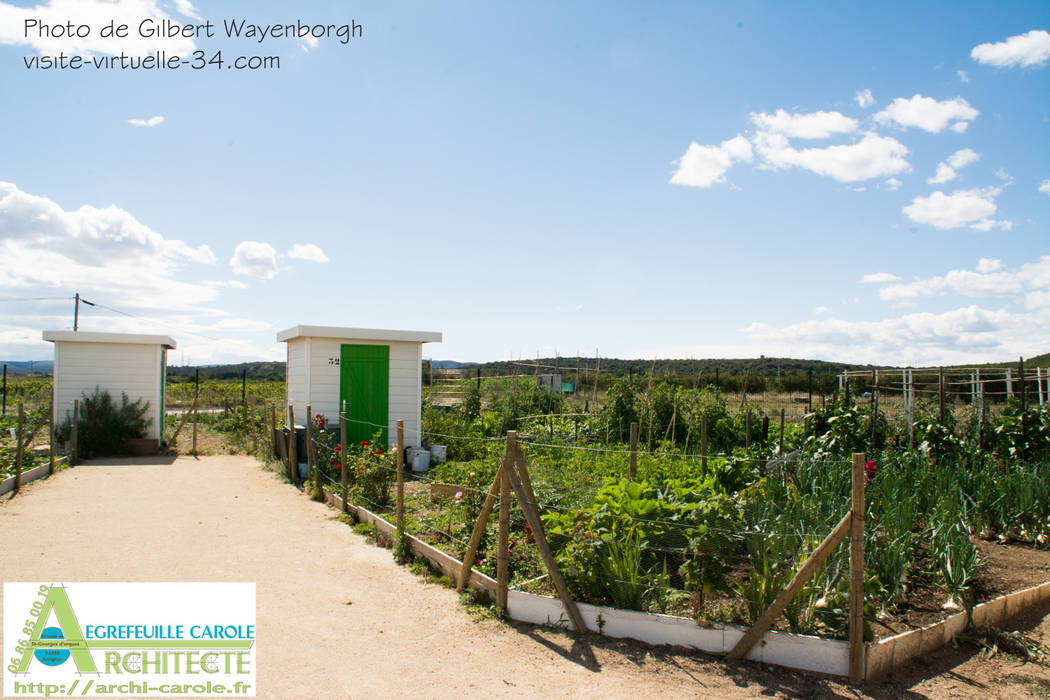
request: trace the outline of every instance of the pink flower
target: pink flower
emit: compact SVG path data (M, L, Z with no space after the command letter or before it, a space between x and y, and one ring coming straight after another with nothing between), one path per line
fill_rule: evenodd
M457 491L454 497L457 501L458 500L462 499L463 495L463 491Z

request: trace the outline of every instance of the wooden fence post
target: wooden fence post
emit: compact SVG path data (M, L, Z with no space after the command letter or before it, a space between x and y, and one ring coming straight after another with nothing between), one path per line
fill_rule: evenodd
M637 471L637 458L638 440L639 426L637 422L632 422L630 426L630 443L629 474L631 480L635 479Z
M399 535L403 534L404 528L404 423L403 419L398 419L396 423L397 437L396 474L397 483L396 506L396 525Z
M274 457L277 457L277 405L271 403L270 405L270 441L272 444Z
M307 404L307 411L305 427L306 447L306 454L308 470L308 479L315 478L314 467L312 437L312 406Z
M857 685L863 680L864 666L864 551L865 519L866 512L865 501L865 455L861 453L854 453L852 459L852 518L850 548L850 565L849 664L849 677L852 684Z
M781 407L780 415L779 438L778 450L778 454L782 455L784 452L784 440L785 418L785 409Z
M348 470L347 466L346 413L341 411L339 414L340 424L340 478L342 505L342 513L348 513Z
M18 409L18 417L16 437L16 464L15 479L13 493L17 493L20 488L23 458L23 440L25 429L25 417L23 404L19 402Z
M55 406L53 400L49 408L49 474L54 474L55 468L55 448L54 444L55 436L55 429L54 414Z
M943 426L945 423L945 398L944 375L944 369L942 365L939 369L938 380L939 386L938 390L939 394L939 424Z
M289 404L288 408L289 428L288 446L287 450L289 475L293 484L299 486L300 480L298 466L298 458L296 452L296 444L297 440L294 417L294 406Z
M706 476L707 472L708 464L708 423L706 414L701 416L701 458L702 474Z
M199 411L197 403L197 399L195 396L194 403L192 410L193 412L193 422L192 445L192 453L194 457L197 457L198 451L198 417Z
M69 462L71 466L75 465L77 458L77 439L79 416L79 400L74 400L74 406L72 423L71 428L71 445L70 458Z
M508 559L510 508L510 482L505 473L507 467L500 468L498 477L500 482L500 498L499 523L497 549L497 574L496 603L497 607L505 612L507 607L509 576L509 564Z
M906 410L907 414L909 449L914 446L914 393L913 374L911 369L907 369L906 396Z
M254 455L258 450L258 442L255 421L255 400L254 397L249 401L248 411L246 415L250 431L252 443L252 451Z
M873 411L871 439L871 448L873 451L876 449L877 435L878 411L879 393L879 382L878 371L873 369L872 409Z
M1021 408L1021 432L1022 444L1027 444L1026 435L1026 417L1027 401L1024 362L1023 356L1019 361L1020 394Z
M324 502L326 498L322 485L321 466L316 457L315 453L313 420L314 416L311 405L307 405L306 434L306 442L308 469L308 477L312 479L311 484L311 499L318 502Z
M768 441L769 423L769 417L764 415L762 421L761 444L764 449Z

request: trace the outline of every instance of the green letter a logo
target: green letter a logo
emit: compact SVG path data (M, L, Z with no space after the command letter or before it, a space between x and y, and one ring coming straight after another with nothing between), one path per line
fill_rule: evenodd
M39 642L47 620L53 611L64 638L59 644L60 648L69 649L79 671L84 672L98 672L88 649L80 626L73 611L65 588L52 585L45 600L23 656L18 666L17 672L24 672L28 670L34 651L39 646ZM49 648L55 648L55 640L45 640L44 644Z

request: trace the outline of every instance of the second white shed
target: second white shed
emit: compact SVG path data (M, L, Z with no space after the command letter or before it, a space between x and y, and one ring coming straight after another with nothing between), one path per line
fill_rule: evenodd
M371 438L378 431L383 433L383 440L389 446L394 440L397 419L404 420L406 446L419 446L421 438L422 344L442 341L442 333L433 332L299 325L277 333L277 341L287 343L286 405L293 407L297 424L304 424L309 405L315 415L320 413L333 425L337 425L341 408L346 401L349 417L347 442L351 444Z
M43 331L43 340L54 343L53 394L55 422L60 424L73 414L75 401L94 393L96 387L108 392L119 407L122 394L127 394L130 401L142 400L149 404L146 416L150 421L145 437L161 442L164 412L167 351L176 347L175 341L168 336L160 335L63 331Z

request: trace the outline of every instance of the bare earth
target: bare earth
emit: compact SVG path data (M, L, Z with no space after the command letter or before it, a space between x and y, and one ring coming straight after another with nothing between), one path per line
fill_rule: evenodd
M312 502L246 456L104 461L78 467L26 486L18 497L0 499L0 581L244 581L257 583L258 698L476 697L480 696L589 697L1043 697L1050 695L1050 673L1045 665L1021 663L1002 653L989 658L973 646L948 647L860 692L837 680L749 663L729 664L707 655L591 636L578 638L562 632L490 620L472 621L452 590L426 583L393 562L390 551L376 547L333 518L334 511ZM1050 641L1050 623L1044 609L1014 624L1043 645Z

